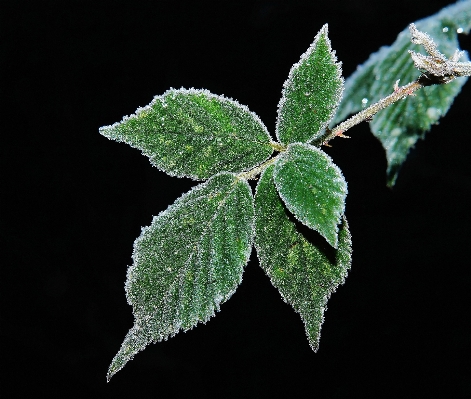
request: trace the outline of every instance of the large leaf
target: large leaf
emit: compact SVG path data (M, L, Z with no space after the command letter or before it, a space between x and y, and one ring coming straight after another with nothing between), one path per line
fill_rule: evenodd
M135 322L110 366L108 374L108 380L149 343L164 340L182 330L192 329L198 322L206 322L233 293L241 281L243 270L250 254L253 237L254 209L253 198L249 184L230 173L221 173L194 188L180 198L166 210L154 218L151 225L143 229L141 235L134 243L133 264L128 270L126 289L128 301L133 307Z
M333 246L337 248L338 225L344 212L347 189L347 185L340 170L332 161L330 157L318 148L305 144L296 143L290 145L275 164L274 179L278 191L286 206L294 215L300 221L307 226L319 232Z
M289 75L283 86L282 97L278 106L278 115L276 127L276 136L283 143L287 144L295 142L307 142L317 137L333 116L339 104L343 89L343 79L341 75L341 66L331 48L331 44L328 35L328 28L325 24L317 35L309 48L301 57L300 61L292 66Z
M425 87L416 93L379 112L370 123L371 131L381 142L385 148L388 162L387 177L389 185L393 185L400 167L405 160L410 149L449 109L455 97L460 91L467 78L457 78L449 84ZM334 120L335 124L346 118L349 114L354 113L392 93L395 82L399 79L402 85L418 79L420 73L415 67L407 50L425 53L421 46L410 43L410 31L405 28L391 46L382 48L375 53L346 80L344 96ZM466 0L445 8L438 13L415 23L418 29L429 34L437 44L439 51L449 57L460 47L457 38L457 32L468 33L471 27L471 0Z
M273 152L270 137L266 128L257 115L251 112L244 106L235 101L213 94L205 90L170 89L161 96L156 96L148 106L138 109L134 115L124 118L121 122L100 128L100 133L113 140L125 142L140 150L149 157L152 164L169 174L181 177L185 176L197 179L205 179L221 171L227 171L237 173L251 169L267 159Z
M258 184L255 199L255 210L256 214L255 223L255 245L261 266L270 278L272 283L279 291L286 302L292 305L296 312L300 314L305 326L306 332L310 345L315 352L318 348L321 326L326 305L331 293L335 291L339 284L343 283L351 264L351 240L346 219L344 217L339 232L338 249L332 248L316 233L301 225L296 227L297 222L288 212L278 194L274 184L272 174L274 167L270 166L263 174ZM303 234L302 229L308 230L307 234Z

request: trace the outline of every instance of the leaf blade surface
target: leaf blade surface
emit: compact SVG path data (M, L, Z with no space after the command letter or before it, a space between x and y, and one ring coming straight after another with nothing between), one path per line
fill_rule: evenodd
M337 239L338 227L345 208L345 200L347 192L347 185L341 172L328 155L319 149L307 144L295 143L290 145L275 164L274 175L274 181L280 195L289 211L305 225L319 232L332 246L337 247Z
M182 330L192 329L199 322L206 322L233 293L241 281L244 267L248 261L253 239L254 204L249 184L230 173L221 173L194 188L180 198L166 210L154 218L151 225L143 229L141 234L134 244L133 265L128 269L126 287L127 300L133 307L135 322L109 368L108 380L118 371L138 352L144 349L149 343L165 340Z
M324 25L315 38L313 43L301 57L300 61L292 66L288 77L283 86L282 97L278 105L278 116L276 126L276 136L283 143L288 144L296 142L308 142L317 137L333 116L339 104L343 89L343 79L341 75L341 66L331 48L327 25Z
M300 314L303 321L310 346L314 351L318 349L323 316L329 298L339 285L343 284L351 264L351 239L346 219L343 216L339 234L338 249L332 248L316 233L309 229L300 227L297 222L287 210L277 192L272 176L274 166L270 166L263 174L258 184L255 199L255 245L261 266L270 279L272 283L279 291L284 301L292 305L295 311Z
M151 163L159 169L173 176L188 177L198 180L203 180L222 171L238 173L251 169L266 160L273 152L270 137L266 128L260 119L246 107L235 101L213 94L206 90L171 89L160 96L156 96L148 106L138 109L136 113L118 123L100 128L100 133L110 139L125 142L141 150L143 154L149 157Z

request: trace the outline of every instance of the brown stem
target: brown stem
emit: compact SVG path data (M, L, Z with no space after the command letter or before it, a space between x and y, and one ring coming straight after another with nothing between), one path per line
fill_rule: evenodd
M327 145L330 140L336 137L349 137L343 135L344 132L363 121L371 119L376 113L401 99L405 98L424 86L424 85L419 78L418 80L401 87L396 86L393 93L359 112L330 130L326 136L322 138L322 142L321 145Z
M253 179L262 172L269 166L275 162L276 161L279 154L272 158L271 158L263 163L257 167L246 172L239 173L236 178L247 180Z

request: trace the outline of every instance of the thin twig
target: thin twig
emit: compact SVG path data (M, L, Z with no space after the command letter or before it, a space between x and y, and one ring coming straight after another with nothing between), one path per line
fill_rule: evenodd
M415 81L399 88L397 80L393 93L367 108L359 112L345 121L341 123L332 130L326 129L327 134L321 138L322 142L316 144L328 145L329 141L336 137L349 137L342 134L352 127L364 121L369 121L376 113L394 103L411 95L417 90L423 87L438 84L446 84L458 77L465 76L471 76L471 62L459 62L459 59L463 56L464 52L458 50L448 59L442 54L439 51L436 44L430 36L425 33L418 30L414 24L410 24L411 42L415 44L419 44L423 46L428 56L409 50L412 59L416 68L422 71L422 75Z
M418 80L401 87L395 86L393 93L368 107L349 118L332 129L328 135L323 138L322 145L327 145L330 140L336 137L349 137L342 134L352 127L366 120L370 120L376 113L401 99L413 94L417 90L424 86L419 80Z

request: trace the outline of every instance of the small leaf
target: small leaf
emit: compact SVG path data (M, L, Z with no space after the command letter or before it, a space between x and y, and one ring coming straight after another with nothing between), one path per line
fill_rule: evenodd
M100 133L113 140L125 142L136 148L142 150L143 154L149 157L152 164L161 170L171 175L203 180L221 171L227 171L237 173L251 169L266 160L273 152L270 137L266 128L258 116L237 102L211 93L205 90L170 89L161 96L156 96L148 106L138 109L134 115L125 118L119 123L100 128Z
M108 374L108 380L149 343L165 340L181 330L189 330L199 322L206 322L233 293L241 281L244 267L248 261L253 239L254 207L252 193L248 183L229 173L221 173L200 184L181 197L166 210L154 218L151 225L143 229L141 235L134 243L133 264L128 270L126 288L128 301L133 307L135 322L110 366Z
M347 185L340 170L332 161L330 157L318 148L305 144L296 143L290 145L275 164L274 175L274 180L279 193L289 211L293 213L295 217L307 226L317 231L333 246L337 248L338 225L344 212L347 189Z
M278 105L278 115L276 127L276 136L283 143L287 144L295 142L307 142L317 137L327 125L333 116L340 101L343 89L343 79L341 75L341 64L336 62L337 60L328 37L328 28L325 24L315 38L313 43L303 55L298 63L294 64L290 71L289 76L283 86L282 97Z
M409 151L415 144L419 138L424 138L426 132L446 114L456 96L467 79L460 77L447 84L427 87L379 112L370 123L371 132L381 141L386 151L388 163L387 175L388 185L393 185L400 167L405 160ZM360 111L363 106L372 104L390 94L397 79L404 85L417 79L421 74L415 67L408 50L425 52L421 46L410 43L411 35L407 27L391 46L382 48L375 53L346 80L344 97L332 125L343 120L350 114ZM468 33L471 27L471 0L459 2L443 9L439 13L415 23L418 29L429 34L438 46L438 50L448 57L452 56L459 47L457 32Z
M275 188L272 175L274 167L270 166L263 174L258 184L255 199L255 245L261 266L270 278L272 283L279 291L285 301L290 304L301 316L311 348L316 352L319 345L320 331L327 302L331 294L344 281L351 264L351 239L347 222L344 216L339 232L338 249L331 248L318 234L309 230L307 235L300 232L304 226L296 226L297 222L286 209Z

